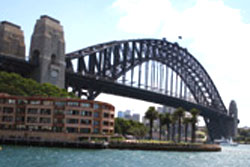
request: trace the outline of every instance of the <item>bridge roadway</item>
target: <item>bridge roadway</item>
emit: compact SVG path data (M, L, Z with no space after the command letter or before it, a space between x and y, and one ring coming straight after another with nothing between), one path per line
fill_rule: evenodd
M219 112L216 110L212 108L210 108L181 99L162 94L159 93L133 87L118 83L116 81L112 81L103 79L98 79L94 77L88 76L83 76L79 74L70 72L66 72L66 81L68 85L69 86L76 87L84 89L91 89L100 92L121 96L137 99L164 105L173 107L175 108L182 107L186 110L191 110L192 108L196 108L201 111L200 115L209 118L215 117L219 118L230 119L227 114L223 112Z

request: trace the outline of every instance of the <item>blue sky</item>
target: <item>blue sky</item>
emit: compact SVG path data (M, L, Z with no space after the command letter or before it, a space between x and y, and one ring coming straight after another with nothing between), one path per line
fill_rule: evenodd
M201 63L210 75L217 87L227 107L231 99L235 99L238 105L240 121L240 126L250 126L249 102L248 101L250 90L250 80L248 72L250 71L249 61L250 27L250 1L246 0L158 0L107 0L103 1L97 0L73 0L69 1L57 0L45 0L41 1L27 0L8 0L1 2L0 21L6 20L12 22L21 26L25 36L26 50L26 56L29 52L29 45L31 36L36 20L42 15L46 14L59 20L64 27L66 46L66 53L92 45L113 40L145 38L160 38L164 37L173 42L178 41L180 45L187 48ZM145 104L137 100L126 99L126 104L121 102L125 99L112 96L102 95L97 99L106 101L107 98L116 106L117 110L131 109L135 112L144 113L150 103ZM180 34L184 38L180 41L177 40Z

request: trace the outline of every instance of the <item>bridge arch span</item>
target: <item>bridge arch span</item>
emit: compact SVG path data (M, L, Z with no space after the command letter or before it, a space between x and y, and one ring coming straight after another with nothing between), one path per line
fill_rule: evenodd
M165 65L165 69L169 68L177 74L188 88L198 104L208 107L216 109L220 112L227 113L227 110L214 83L202 65L185 49L181 47L176 43L172 43L165 40L151 39L139 39L137 40L133 40L113 41L92 46L67 54L66 57L67 70L73 72L74 70L73 66L74 62L77 63L77 67L76 72L80 74L101 78L112 81L115 81L126 74L130 70L132 71L138 65L140 69L143 63L147 63L150 61L154 61L159 62ZM147 76L148 71L153 69L149 68L143 71ZM140 80L140 75L138 79ZM160 76L164 78L165 76Z

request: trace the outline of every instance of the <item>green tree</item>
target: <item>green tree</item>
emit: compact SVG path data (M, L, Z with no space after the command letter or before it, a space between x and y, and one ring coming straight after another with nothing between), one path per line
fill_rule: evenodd
M153 125L153 121L157 119L158 115L158 113L155 109L155 107L151 106L150 106L146 112L145 114L145 118L148 119L149 119L150 123L150 139L152 139L152 133Z
M164 125L165 119L164 117L165 115L161 113L161 114L158 115L159 121L159 140L161 140L162 134L162 126Z
M181 107L180 107L176 109L174 113L174 116L175 114L178 120L178 142L182 141L181 140L181 131L182 127L181 129L182 125L182 119L184 115L184 109Z
M176 129L175 125L178 118L176 114L174 113L172 114L171 115L171 119L172 131L172 135L171 133L172 137L172 141L176 142L175 141L175 135Z
M169 142L170 138L170 130L171 118L171 114L169 113L165 113L164 120L164 124L166 124L167 130L167 139Z
M130 129L131 125L130 121L120 118L115 118L115 133L121 134L124 135L128 134L128 130Z
M137 138L143 138L147 133L147 129L145 125L139 122L131 120L126 120L122 118L115 118L115 133L122 134L123 136L128 134L131 135L135 136Z
M68 97L75 98L76 96L72 93L68 93L65 89L61 89L51 84L47 83L45 83L41 84L33 80L28 78L24 78L18 74L14 73L9 73L1 71L0 72L0 92L5 93L7 93L11 95L28 96L32 96L61 97Z
M196 128L196 124L198 121L198 116L200 112L198 109L194 108L190 110L190 112L192 116L191 120L192 126L192 136L191 134L192 138L192 140L191 138L192 143L194 143L196 139L196 134L195 136Z
M185 142L187 142L188 133L188 129L189 125L191 122L191 118L189 117L184 117L183 122L183 123L185 126L184 135L185 133Z

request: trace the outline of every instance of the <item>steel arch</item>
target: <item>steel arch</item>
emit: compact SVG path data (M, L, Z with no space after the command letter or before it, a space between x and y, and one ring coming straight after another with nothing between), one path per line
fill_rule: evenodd
M224 104L214 83L202 65L185 49L181 47L176 43L172 43L165 40L151 39L139 39L135 40L131 40L113 41L92 46L70 53L66 55L66 62L67 70L73 72L73 61L77 59L77 73L84 75L88 75L99 78L104 78L108 80L115 81L129 70L133 69L136 66L151 60L163 63L177 73L192 93L198 104L203 105L207 107L216 109L220 112L227 113L227 110Z

